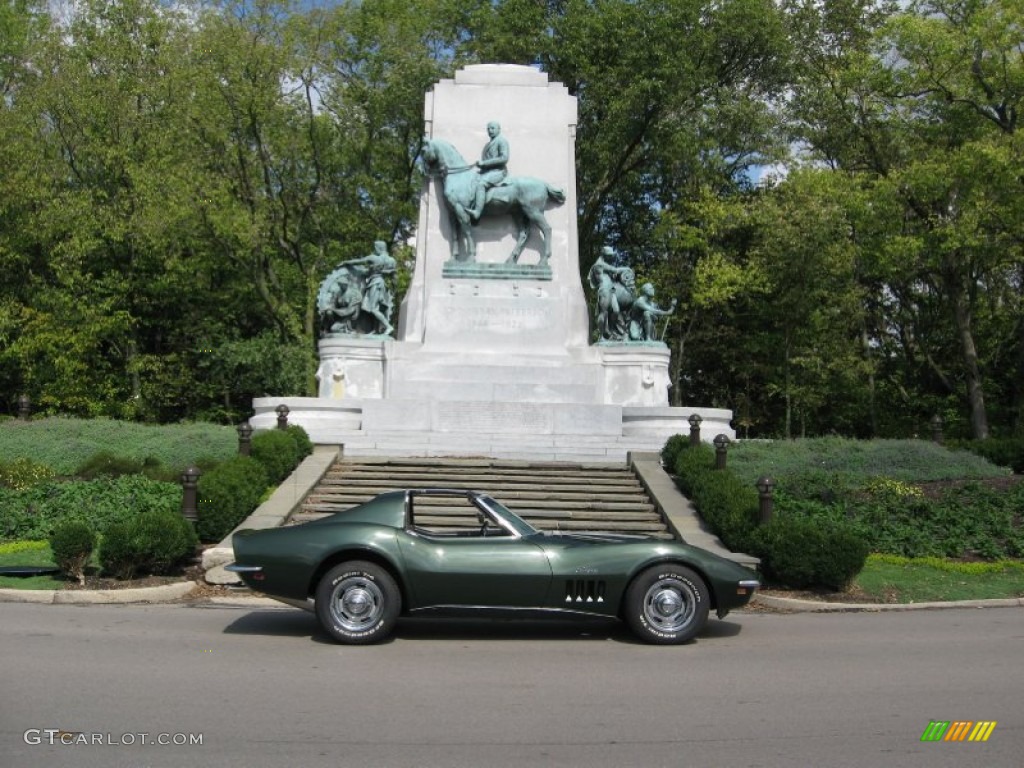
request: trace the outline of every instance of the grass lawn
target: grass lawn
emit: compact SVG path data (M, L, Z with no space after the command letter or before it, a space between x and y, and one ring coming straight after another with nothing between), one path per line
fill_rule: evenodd
M36 565L41 566L55 565L49 545L45 542L16 542L5 544L0 544L0 566ZM25 577L16 577L0 576L0 588L31 589L37 590L52 589L61 589L67 582L61 574Z
M903 558L886 555L872 555L855 581L851 591L861 599L882 603L916 603L921 602L1024 597L1024 561L1015 560L1011 561L965 563L934 558Z

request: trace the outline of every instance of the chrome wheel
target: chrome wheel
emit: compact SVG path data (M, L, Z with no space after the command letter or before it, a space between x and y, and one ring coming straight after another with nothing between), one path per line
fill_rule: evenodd
M688 583L672 578L664 578L651 585L644 596L643 609L646 619L659 630L666 633L675 633L681 631L694 617L699 598Z
M378 564L362 561L341 562L329 570L320 580L315 591L315 612L322 627L334 640L346 644L364 644L381 641L391 635L401 610L402 600L398 586L389 572Z
M659 644L679 644L693 639L705 626L712 600L706 582L693 570L680 564L667 564L652 567L638 575L629 586L624 597L623 617L637 636L647 642Z
M360 632L372 627L383 618L385 607L385 598L377 584L362 575L352 575L335 584L329 599L329 609L332 620L341 628L350 632Z

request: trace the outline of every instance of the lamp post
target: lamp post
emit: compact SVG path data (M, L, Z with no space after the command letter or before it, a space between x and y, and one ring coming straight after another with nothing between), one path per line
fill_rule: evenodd
M277 428L283 430L287 429L288 423L288 415L290 411L287 405L281 404L276 407L277 419Z
M248 421L243 421L236 429L238 436L238 454L248 456L251 454L251 438L253 433L253 429Z
M942 446L944 440L943 429L944 423L941 414L935 414L932 418L930 422L932 433L932 441Z
M197 501L197 487L198 481L201 475L201 471L193 465L187 468L181 475L181 481L183 489L181 514L189 521L194 523L198 520Z
M691 447L697 446L701 443L700 430L700 425L703 419L699 414L693 413L688 420L690 427L689 441Z
M724 434L719 434L714 438L713 443L715 447L716 457L715 466L716 470L722 470L726 469L727 463L727 453L730 442L729 438Z
M21 421L29 421L31 414L31 400L27 394L22 394L18 399L18 416Z
M775 483L771 477L763 476L756 481L756 486L759 493L759 516L761 524L765 524L771 520L773 513L773 490Z

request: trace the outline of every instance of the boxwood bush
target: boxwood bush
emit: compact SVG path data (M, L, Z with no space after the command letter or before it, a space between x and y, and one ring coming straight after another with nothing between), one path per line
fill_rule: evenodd
M163 510L145 512L130 520L110 525L103 537L100 549L100 562L105 574L120 579L130 579L137 575L166 573L192 557L198 544L198 539L191 523L179 513Z
M49 539L50 548L57 566L68 576L76 579L84 585L85 579L85 568L95 548L97 537L95 532L89 524L79 520L66 520L57 524Z
M313 444L304 428L299 425L288 425L285 431L291 436L296 446L298 455L297 459L300 462L313 453Z
M299 449L294 436L285 430L274 429L267 431L261 432L253 436L251 446L251 456L262 464L266 471L268 480L271 485L276 485L285 480L299 462Z
M850 522L791 514L776 516L752 534L753 553L762 559L762 571L772 582L798 589L820 587L838 591L846 587L863 568L869 553L868 544Z
M253 457L238 455L220 464L209 472L201 476L198 485L198 519L196 529L200 539L204 541L220 541L255 509L263 493L269 485L267 472L262 463Z

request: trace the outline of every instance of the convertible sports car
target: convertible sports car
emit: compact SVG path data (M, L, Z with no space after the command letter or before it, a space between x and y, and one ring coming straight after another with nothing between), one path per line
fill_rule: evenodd
M679 542L633 536L539 531L492 498L476 491L428 489L387 492L357 507L300 525L264 530L242 530L233 536L235 563L227 567L253 589L284 602L314 611L325 631L340 643L364 645L390 636L399 616L424 611L495 611L525 616L534 612L621 618L645 642L674 645L692 639L704 626L712 608L720 618L748 602L760 584L754 572L711 553Z

